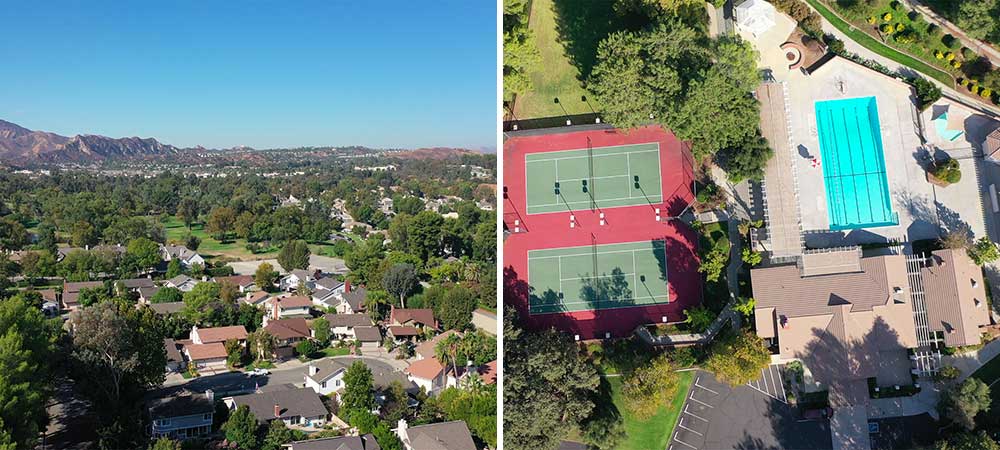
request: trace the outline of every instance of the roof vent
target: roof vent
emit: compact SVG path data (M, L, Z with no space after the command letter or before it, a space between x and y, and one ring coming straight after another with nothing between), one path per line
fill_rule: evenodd
M780 320L781 327L784 329L790 329L790 325L787 316L782 315L779 320Z
M974 298L974 303L977 308L981 307L983 302L978 299L979 298Z
M971 279L971 284L973 288L974 288L978 287L978 283L975 279Z

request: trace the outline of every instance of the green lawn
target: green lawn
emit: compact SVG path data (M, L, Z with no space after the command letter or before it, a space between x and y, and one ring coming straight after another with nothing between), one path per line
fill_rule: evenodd
M1000 379L1000 357L996 357L989 361L972 374L971 377L977 378L989 385ZM999 387L997 393L1000 394L1000 389Z
M581 85L581 70L572 62L577 59L583 65L592 63L592 57L582 56L571 58L570 54L584 55L595 51L597 42L608 34L613 16L610 0L532 0L531 5L531 16L529 25L540 54L540 62L530 76L532 86L531 91L517 96L515 104L515 116L519 119L538 118L591 113L591 107L599 111L600 107ZM585 26L587 31L586 35L570 42L560 36L572 34ZM560 27L560 16L575 24ZM590 105L581 99L586 95ZM559 98L560 104L554 103L554 98Z
M198 252L208 260L223 256L243 260L258 260L276 258L279 248L273 248L266 252L255 254L246 249L247 241L243 239L236 239L223 243L213 238L204 228L204 224L193 224L190 233L202 240ZM168 241L183 244L189 232L181 220L174 216L170 216L168 220L163 223ZM319 255L332 256L332 244L328 243L309 244L311 253Z
M808 4L818 11L823 17L852 40L880 55L902 64L949 86L955 86L955 81L951 75L920 60L910 56L884 44L875 38L842 19L819 0L805 0ZM905 16L904 12L893 11L893 16ZM904 21L908 19L901 17Z
M712 249L718 248L728 255L730 252L731 244L728 237L728 222L718 222L703 225L699 239L699 254L706 254ZM706 281L703 291L704 296L703 304L711 310L716 313L720 312L730 298L729 290L727 280L727 271L723 270L718 280L711 282Z
M626 411L621 396L622 385L621 378L617 377L607 378L612 388L612 397L623 417L626 436L625 441L618 446L616 450L632 450L665 449L671 438L689 389L693 381L694 371L679 372L679 384L677 393L669 405L662 406L657 414L647 420L639 420L633 417Z

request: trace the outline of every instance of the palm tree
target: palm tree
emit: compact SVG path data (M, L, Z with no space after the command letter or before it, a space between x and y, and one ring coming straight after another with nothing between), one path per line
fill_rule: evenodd
M461 339L457 333L453 333L438 343L435 349L435 356L446 368L449 364L452 366L452 370L457 379L458 376L457 367L457 355L458 349L461 344Z
M253 332L247 337L254 354L258 360L266 360L268 356L272 354L273 350L277 347L277 338L267 331L268 330L260 329Z

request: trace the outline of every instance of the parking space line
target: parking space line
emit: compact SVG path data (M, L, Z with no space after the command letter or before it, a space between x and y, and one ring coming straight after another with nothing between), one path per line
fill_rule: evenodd
M683 429L687 430L698 435L699 436L703 436L703 434L683 425L683 416L678 422L678 426Z
M708 420L700 417L688 411L688 405L690 404L685 404L684 410L683 411L684 413L696 418L705 422L709 422Z
M694 384L697 387L705 390L712 393L713 394L718 395L718 392L703 386L698 383L698 380L696 380Z
M778 383L781 389L781 393L782 401L788 402L787 401L787 397L784 389L782 376L780 368L776 366L771 367L775 367L775 371L777 375Z
M770 395L771 390L767 382L767 376L765 372L765 370L769 370L769 366L768 369L761 369L761 381L764 387L763 388L764 392Z
M689 400L691 400L703 405L709 408L713 408L713 406L709 405L708 404L697 399L693 397L693 391L692 393L689 397Z
M681 440L677 438L677 434L680 432L675 432L673 439L675 441L690 448L697 450L697 447L696 447Z

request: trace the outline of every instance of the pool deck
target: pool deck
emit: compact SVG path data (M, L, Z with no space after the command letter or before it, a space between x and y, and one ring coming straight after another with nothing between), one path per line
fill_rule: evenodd
M889 239L913 240L936 236L936 228L924 212L933 210L933 191L916 159L921 143L918 133L918 113L912 104L910 87L904 83L840 58L835 58L808 76L795 72L788 72L787 86L789 93L792 142L796 155L792 158L800 178L816 181L799 185L799 203L807 247L823 247L885 241ZM815 107L817 101L864 97L876 98L892 210L899 215L899 225L831 233L822 168L812 168L811 159L820 156Z

